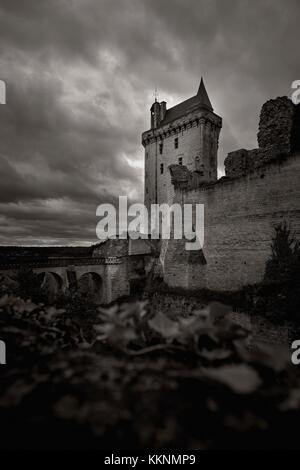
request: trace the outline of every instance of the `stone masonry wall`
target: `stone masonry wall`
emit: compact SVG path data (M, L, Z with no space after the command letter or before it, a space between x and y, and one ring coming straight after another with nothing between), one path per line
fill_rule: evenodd
M112 265L106 265L106 284L107 282L106 302L104 303L109 303L116 300L122 296L126 296L130 294L130 287L128 273L128 264L124 262L124 263Z
M171 203L174 196L174 190L170 180L170 174L167 167L172 164L179 164L179 158L186 167L190 170L196 170L196 161L202 176L203 181L217 180L217 153L219 133L222 125L222 119L212 112L205 110L196 110L158 129L147 131L143 134L143 144L145 148L145 193L144 198L147 209L153 204ZM206 158L204 158L200 155L204 146ZM178 139L178 148L175 147L175 139ZM160 153L160 145L162 145L162 153Z
M199 129L194 123L193 127L190 127L178 134L174 133L170 136L156 142L149 143L145 149L145 206L149 209L150 205L156 203L160 204L164 202L171 202L174 196L174 191L170 179L170 174L167 167L171 164L178 164L181 157L183 165L187 166L190 170L194 169L194 161L197 154L199 154L200 142L200 136ZM175 138L178 138L178 148L176 149L174 144ZM163 145L163 151L160 155L159 148L161 142ZM163 173L161 173L161 165L163 165ZM157 201L155 196L157 190Z
M241 149L229 154L225 162L226 176L215 183L204 185L199 182L196 174L183 167L171 165L170 170L175 191L174 202L181 204L204 204L204 245L201 252L185 250L186 239L170 240L164 245L164 255L161 259L163 266L165 282L172 287L181 287L191 290L201 288L224 291L238 290L244 285L257 283L263 279L266 262L271 253L271 244L275 226L284 221L290 225L296 239L300 240L300 187L299 183L300 171L300 107L295 106L286 96L265 102L261 111L258 136L259 149L249 150Z
M295 236L300 240L300 152L281 162L274 162L257 169L241 178L229 179L225 178L210 186L193 189L176 189L174 202L195 204L200 203L204 204L205 218L204 244L203 253L207 264L203 264L196 252L185 250L185 240L168 240L163 261L165 282L170 286L191 289L206 288L214 290L236 290L247 284L252 284L260 281L264 276L265 264L271 253L270 245L274 231L274 226L284 220L290 223Z
M296 130L298 119L299 109L286 97L279 97L268 101L263 105L260 116L258 139L259 148L251 150L242 149L229 153L225 161L225 168L226 176L231 177L235 177L242 176L272 161L285 158L294 152L300 150L299 146L296 142L298 138Z
M280 146L288 155L292 152L291 139L295 110L295 106L289 98L285 97L280 97L280 98L269 100L263 106L261 110L258 136L257 136L259 148L266 148L270 146L276 145Z

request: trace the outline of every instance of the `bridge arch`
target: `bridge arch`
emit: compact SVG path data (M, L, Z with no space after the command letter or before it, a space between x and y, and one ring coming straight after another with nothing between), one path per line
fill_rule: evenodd
M47 272L41 272L38 274L38 278L40 282L41 289L45 291L47 294L48 300L49 302L53 302L56 298L59 293L62 292L63 284L63 280L60 275L54 272L50 271L45 271Z
M101 303L103 298L103 281L102 277L97 273L92 271L88 271L90 272L83 273L79 278L77 282L77 291L81 294L86 295L87 299L96 303Z

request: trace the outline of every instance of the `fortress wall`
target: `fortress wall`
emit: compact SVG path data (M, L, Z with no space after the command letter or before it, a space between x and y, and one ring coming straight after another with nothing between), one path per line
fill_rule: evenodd
M195 251L186 252L184 245L185 240L169 240L164 260L164 280L169 286L186 288L191 289L206 288L214 290L236 290L247 284L253 284L263 279L265 264L271 253L270 245L274 231L274 226L285 220L289 223L296 236L300 241L300 153L282 162L275 162L259 168L248 174L239 178L220 181L213 186L191 190L181 189L176 189L174 202L201 203L205 206L205 236L203 252L207 264L202 264L200 255Z
M128 268L127 263L120 263L122 264L108 265L106 267L106 280L107 284L106 295L106 299L105 303L109 303L116 300L121 297L129 295L130 291L130 288L128 274Z

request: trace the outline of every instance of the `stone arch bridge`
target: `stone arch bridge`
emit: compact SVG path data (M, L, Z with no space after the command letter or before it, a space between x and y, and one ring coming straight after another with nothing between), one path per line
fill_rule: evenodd
M104 258L90 257L53 257L49 258L35 260L33 259L24 260L20 263L10 261L6 264L0 266L0 272L8 274L12 274L23 267L30 268L35 273L39 275L42 287L46 287L53 299L60 292L80 292L92 298L96 303L103 304L107 304L117 299L130 293L130 277L128 271L128 266L127 257L108 257Z

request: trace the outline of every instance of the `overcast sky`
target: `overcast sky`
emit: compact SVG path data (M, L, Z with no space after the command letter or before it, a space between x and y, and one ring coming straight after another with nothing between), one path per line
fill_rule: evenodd
M143 201L143 148L141 144L141 133L149 128L150 111L155 83L159 90L159 100L166 100L168 107L196 94L202 75L215 112L223 117L219 154L219 170L222 175L224 159L228 152L242 147L255 148L260 106L268 99L291 94L291 81L300 79L299 60L299 0L30 0L0 0L0 78L7 83L7 105L0 105L0 244L71 244L97 241L95 234L97 204L115 201L118 195L128 195L131 201Z

